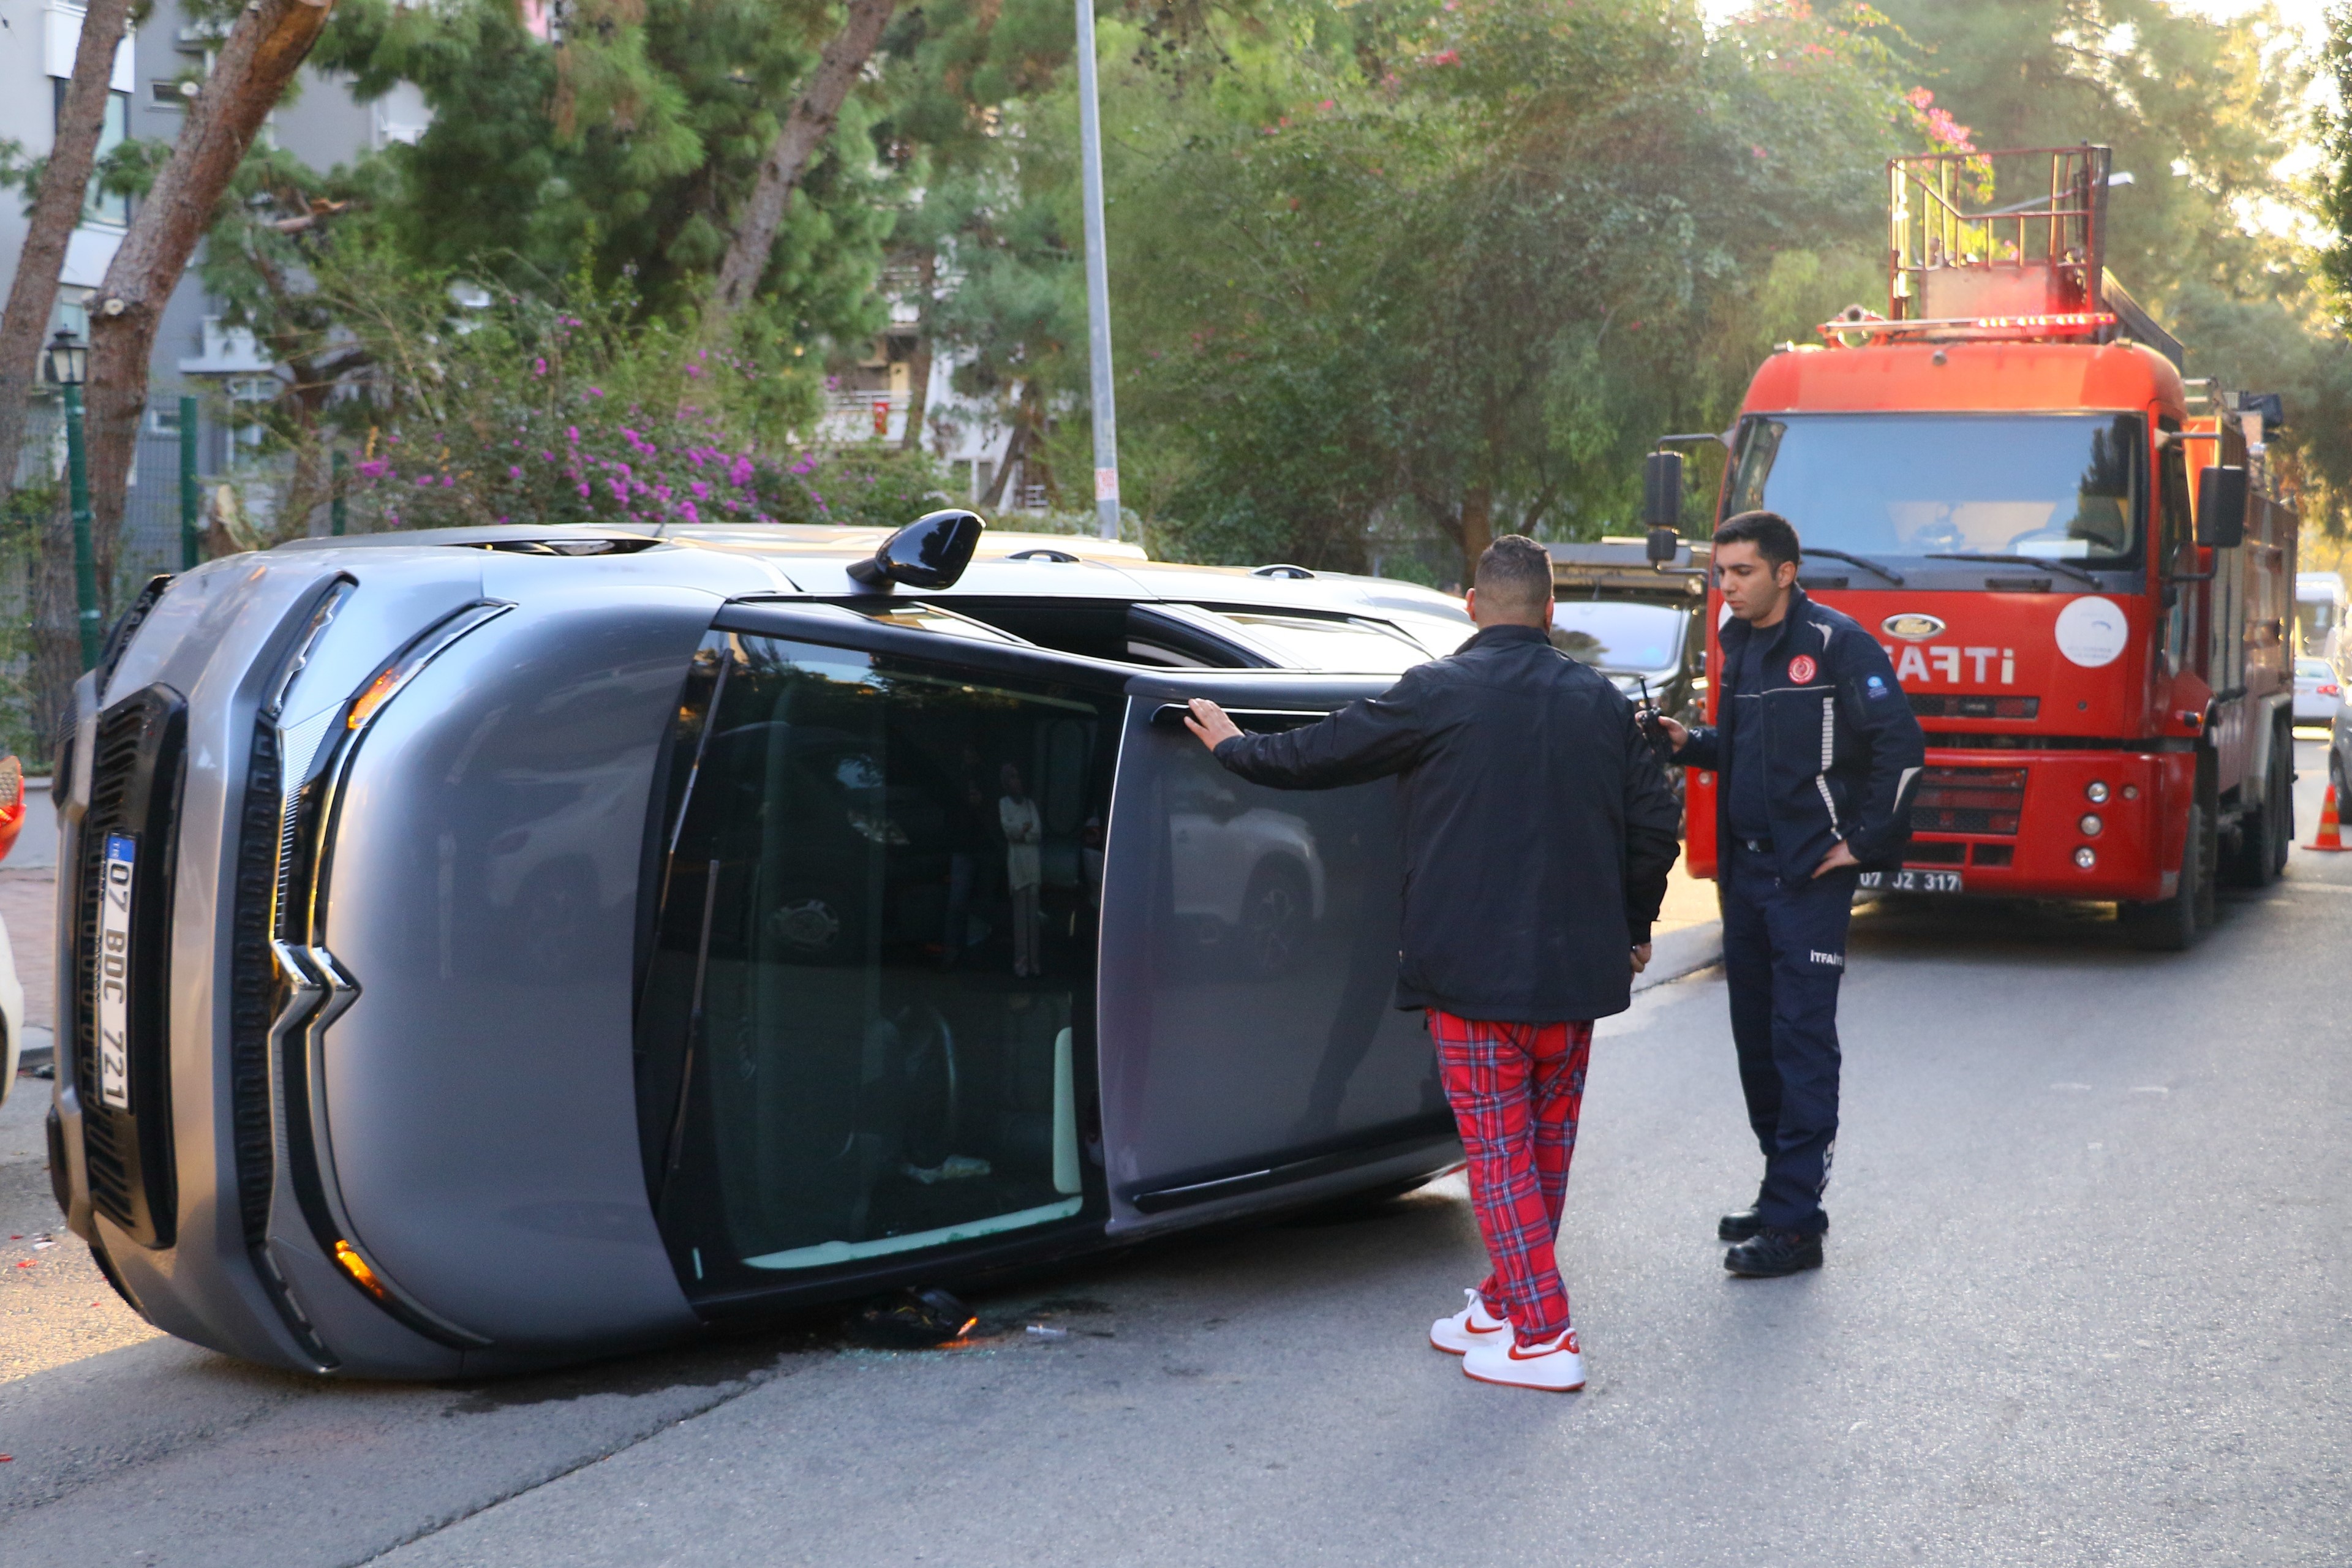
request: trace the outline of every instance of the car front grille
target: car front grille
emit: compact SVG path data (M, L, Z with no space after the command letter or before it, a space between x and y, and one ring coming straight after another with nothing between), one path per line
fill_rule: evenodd
M171 1153L168 1030L170 912L186 724L184 702L178 693L157 684L126 697L100 715L92 745L89 805L79 827L75 883L70 1027L88 1182L92 1205L144 1247L169 1247L175 1230L175 1187ZM136 843L126 963L126 1107L110 1107L102 1097L96 995L100 966L100 906L109 838L120 836Z
M2004 835L2012 836L2019 832L2027 773L2023 768L1960 767L1927 767L1923 772L1911 818L1914 831Z

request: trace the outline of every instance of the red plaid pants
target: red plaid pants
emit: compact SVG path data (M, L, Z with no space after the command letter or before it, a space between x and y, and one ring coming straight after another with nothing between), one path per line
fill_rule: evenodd
M1554 1256L1584 1087L1592 1028L1591 1020L1535 1024L1465 1019L1432 1007L1425 1015L1439 1053L1444 1085L1465 1148L1473 1207L1494 1268L1479 1289L1488 1311L1508 1317L1522 1346L1549 1340L1570 1327L1570 1300Z

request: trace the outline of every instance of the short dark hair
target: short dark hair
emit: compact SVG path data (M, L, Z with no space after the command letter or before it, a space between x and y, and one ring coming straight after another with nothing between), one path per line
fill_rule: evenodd
M1491 607L1510 615L1538 616L1553 590L1552 561L1543 545L1526 536L1512 534L1497 538L1482 552L1475 568L1475 587Z
M1743 512L1726 521L1714 533L1713 542L1717 548L1730 543L1746 542L1756 544L1760 556L1775 570L1780 564L1801 563L1801 550L1798 534L1788 520L1774 512L1760 510Z

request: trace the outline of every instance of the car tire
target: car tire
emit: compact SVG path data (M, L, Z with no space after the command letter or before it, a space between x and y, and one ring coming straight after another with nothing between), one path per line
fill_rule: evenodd
M2179 875L2172 897L2149 902L2124 904L2119 910L2120 921L2132 945L2147 952L2183 952L2192 947L2210 921L2200 917L2200 907L2210 908L2211 893L2205 881L2211 863L2206 846L2215 837L2205 807L2202 801L2191 806Z
M1247 966L1258 978L1272 978L1290 973L1302 957L1312 918L1309 887L1305 874L1292 862L1278 859L1263 862L1251 878L1242 910L1239 935Z

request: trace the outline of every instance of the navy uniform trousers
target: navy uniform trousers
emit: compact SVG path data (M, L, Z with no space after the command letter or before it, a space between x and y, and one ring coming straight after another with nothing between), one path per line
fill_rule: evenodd
M1835 1015L1858 871L1845 868L1792 888L1780 881L1769 847L1757 854L1737 841L1726 844L1720 888L1725 965L1733 1034L1746 1103L1767 1167L1757 1206L1763 1225L1816 1235L1829 1226L1821 1201L1827 1185L1837 1131L1841 1058Z

